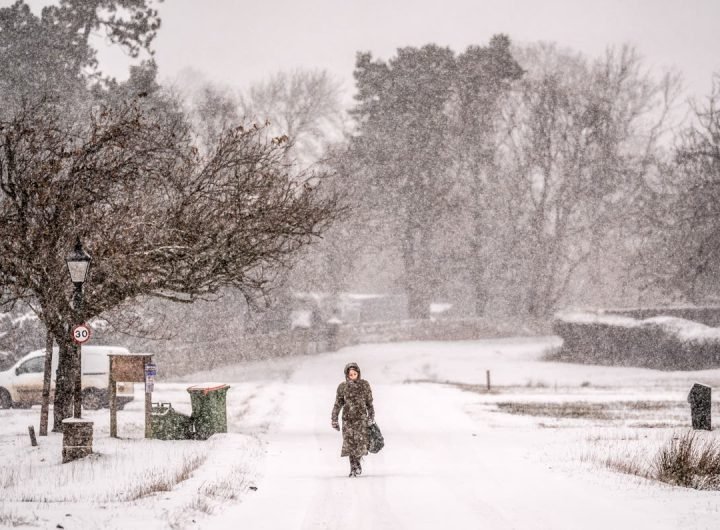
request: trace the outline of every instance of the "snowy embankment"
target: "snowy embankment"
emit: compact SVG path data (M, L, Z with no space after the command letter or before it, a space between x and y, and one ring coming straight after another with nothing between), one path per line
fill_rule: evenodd
M717 528L720 494L673 487L613 471L624 462L645 464L660 445L689 426L689 410L684 400L694 380L718 387L720 369L693 373L543 362L542 353L558 345L557 338L521 338L480 341L407 343L355 346L335 353L251 363L195 375L182 382L157 384L153 401L170 401L181 413L191 411L186 386L210 379L233 385L228 395L229 433L204 442L142 440L142 396L119 414L120 440L110 440L107 410L87 413L95 422L95 455L79 462L61 465L60 435L40 439L40 448L29 448L27 425L38 422L39 410L0 410L2 465L0 469L0 526L87 528L173 528L326 529L522 528L534 529L619 528ZM387 441L382 453L365 458L363 477L347 479L347 460L339 458L340 438L329 426L329 413L345 362L356 361L373 387L378 421ZM492 391L486 392L486 370L490 371Z

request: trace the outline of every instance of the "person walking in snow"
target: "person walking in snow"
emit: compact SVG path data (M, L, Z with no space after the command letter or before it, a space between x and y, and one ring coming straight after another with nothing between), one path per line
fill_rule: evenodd
M362 471L360 460L364 456L368 454L368 426L374 424L374 412L372 392L370 385L366 380L362 379L360 369L357 363L352 362L346 365L344 370L345 381L340 383L337 389L335 401L331 416L331 424L334 429L341 430L338 421L341 409L342 411L342 429L343 441L341 453L341 457L349 457L350 463L350 478L360 475Z

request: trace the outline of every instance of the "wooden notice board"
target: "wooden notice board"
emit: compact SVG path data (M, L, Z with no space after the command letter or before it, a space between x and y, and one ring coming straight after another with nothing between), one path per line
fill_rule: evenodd
M109 355L110 359L109 389L110 393L110 437L117 437L117 390L116 383L120 382L145 383L145 366L152 361L152 354L117 354L115 355ZM150 437L151 431L151 393L145 392L145 438Z

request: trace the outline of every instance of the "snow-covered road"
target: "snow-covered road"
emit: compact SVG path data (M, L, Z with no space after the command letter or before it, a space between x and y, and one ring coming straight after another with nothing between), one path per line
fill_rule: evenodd
M505 353L510 360L519 344L497 342L490 352L476 347L478 366L468 362L470 350L452 352L448 359L432 358L432 345L414 346L357 347L338 354L304 358L286 384L276 426L269 435L265 465L258 482L258 490L234 507L207 521L207 528L296 529L513 529L579 529L702 528L707 518L694 512L697 503L712 511L720 507L718 495L665 487L600 469L598 477L563 465L563 452L573 453L574 436L569 436L564 447L561 430L528 428L521 421L501 429L487 423L488 414L473 414L468 405L479 396L443 385L408 382L428 372L459 371L483 373L489 354ZM356 360L373 387L377 419L387 442L381 453L364 458L364 474L356 479L347 477L348 463L339 457L341 436L330 428L329 419L336 385L340 382L345 361ZM519 350L532 353L538 345Z
M184 381L158 382L153 400L172 402L179 412L191 412L187 386L204 381L228 382L228 434L217 434L205 442L144 440L142 393L120 414L120 439L109 438L108 410L86 412L95 423L94 456L69 464L60 463L61 434L40 439L40 447L29 449L26 426L37 422L39 410L0 410L0 526L78 529L94 528L295 530L416 529L640 530L720 529L720 493L674 487L615 471L606 465L606 461L647 464L661 445L689 428L689 412L685 398L694 380L720 387L720 369L700 372L663 372L645 369L564 364L542 361L543 353L559 343L556 337L454 342L421 342L355 346L331 353L246 363L188 376ZM376 418L386 439L385 449L364 459L362 477L348 478L348 459L340 459L341 435L330 427L330 411L346 362L357 361L374 391ZM542 407L563 406L579 411L587 402L603 413L573 416L542 413ZM478 392L486 383L486 370L492 371L493 393ZM514 406L540 415L508 414ZM697 435L717 440L719 430Z

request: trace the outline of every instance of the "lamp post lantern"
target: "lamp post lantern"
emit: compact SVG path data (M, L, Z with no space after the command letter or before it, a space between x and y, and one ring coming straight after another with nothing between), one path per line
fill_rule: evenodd
M85 251L79 237L78 237L73 251L66 257L66 261L71 281L74 283L73 305L76 326L82 324L81 313L83 301L83 288L92 259L90 255ZM81 345L79 343L76 348L76 356L73 363L74 369L73 415L76 419L81 417L82 391Z
M73 251L66 257L66 261L71 280L75 285L76 288L81 290L86 278L92 258L84 249L80 240L78 237Z

